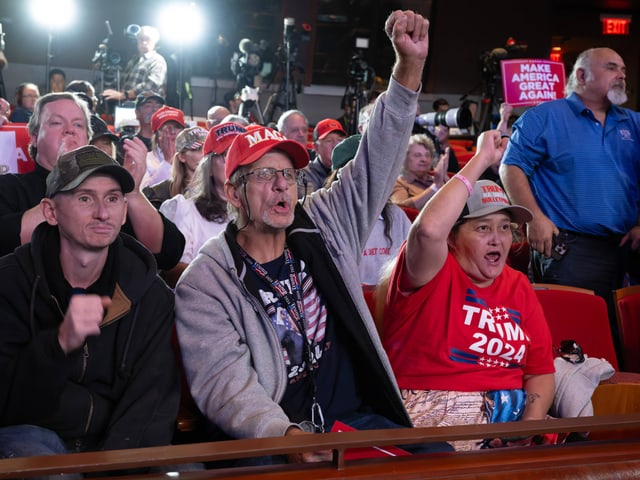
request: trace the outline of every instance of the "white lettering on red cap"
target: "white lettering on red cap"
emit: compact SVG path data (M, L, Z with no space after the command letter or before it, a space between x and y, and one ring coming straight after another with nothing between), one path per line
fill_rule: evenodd
M287 139L279 132L273 130L267 129L259 130L252 132L246 134L245 137L249 143L249 147L251 148L264 141L271 140L283 141Z

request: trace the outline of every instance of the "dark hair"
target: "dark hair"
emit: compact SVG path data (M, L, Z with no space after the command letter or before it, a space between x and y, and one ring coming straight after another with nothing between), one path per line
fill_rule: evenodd
M85 93L83 94L88 95L94 88L92 84L88 81L84 80L73 80L66 85L65 91L74 92Z
M50 80L54 75L58 74L62 76L64 80L65 78L66 80L66 75L64 71L62 69L58 68L54 68L50 70L48 79L49 78Z
M38 86L31 82L24 82L19 84L16 88L15 92L16 98L16 102L19 107L23 107L23 104L22 100L24 91L25 88L33 86L37 90L38 90Z
M90 111L93 112L96 106L95 91L94 86L89 81L83 80L73 80L69 82L65 88L65 91L74 93L87 103Z
M444 105L449 106L449 102L444 98L439 98L435 100L432 105L433 111L438 111L439 107Z

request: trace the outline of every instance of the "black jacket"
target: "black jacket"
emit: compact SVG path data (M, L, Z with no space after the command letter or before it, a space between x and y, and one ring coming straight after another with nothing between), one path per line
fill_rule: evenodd
M143 246L123 233L110 248L106 264L100 277L86 292L111 296L112 303L105 315L99 336L89 336L83 348L65 355L56 337L71 295L71 288L64 278L58 257L59 239L57 228L43 223L36 228L32 241L0 259L0 426L31 424L54 430L67 442L73 441L81 449L117 449L169 444L173 434L179 401L179 375L171 343L174 315L174 295L157 275L153 257Z
M32 172L21 174L10 174L0 175L0 255L11 253L20 243L21 220L25 211L37 205L45 195L46 187L46 178L49 172L44 168L36 163L35 168ZM160 214L163 222L164 230L163 240L160 252L155 255L159 269L166 270L170 269L178 263L183 253L185 242L184 237L173 223ZM134 230L128 218L121 230L135 237Z

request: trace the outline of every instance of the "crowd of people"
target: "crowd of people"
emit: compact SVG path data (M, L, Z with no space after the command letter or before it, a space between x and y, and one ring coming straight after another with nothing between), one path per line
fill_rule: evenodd
M463 166L456 160L446 125L414 133L423 70L429 49L429 21L412 11L394 11L384 26L396 58L387 89L361 110L357 134L349 136L337 119L324 118L310 131L306 114L298 109L284 112L274 128L249 123L221 105L208 110L206 126L189 126L181 110L167 105L156 29L143 26L138 36L139 59L131 63L124 90L101 92L106 99L132 102L137 122L132 134L118 134L95 113L96 92L87 81L66 82L63 70L50 77L51 91L40 97L37 85L22 83L11 115L8 101L0 100L0 120L28 123L33 172L0 175L0 385L0 458L170 444L180 399L179 370L171 341L175 329L189 391L208 425L206 439L293 436L331 431L339 421L359 430L545 419L555 394L552 339L531 281L588 287L608 300L640 248L640 114L619 106L627 100L623 58L609 48L588 49L577 58L564 98L531 108L513 123L511 106L502 105L497 129L479 133L474 157ZM532 254L531 277L506 265L512 244L524 225ZM478 449L497 443L482 440L405 446L412 453ZM244 465L329 460L331 451L243 460ZM379 285L377 301L385 306L382 325L376 325L363 295L365 285ZM449 108L446 102L436 101L433 110Z

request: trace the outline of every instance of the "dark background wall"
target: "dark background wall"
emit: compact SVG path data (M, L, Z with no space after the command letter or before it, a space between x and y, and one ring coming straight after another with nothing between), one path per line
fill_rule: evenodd
M463 95L482 96L485 85L479 58L486 52L504 45L509 36L529 46L523 56L548 58L552 45L563 45L568 72L578 51L591 46L606 45L616 48L627 62L632 107L636 107L640 32L640 2L633 0L487 0L207 0L199 2L205 26L204 35L196 45L181 49L187 65L185 71L200 79L226 84L233 81L228 60L242 38L265 41L270 47L264 57L271 57L282 40L283 17L294 16L300 34L295 61L302 67L304 84L308 86L331 85L342 88L348 81L347 71L350 60L355 53L354 43L356 36L369 38L371 47L360 52L379 78L388 78L394 54L383 32L383 23L389 12L398 7L418 10L431 19L431 49L423 83L426 95L446 95L455 100ZM135 52L134 41L125 37L123 31L130 24L158 24L158 14L163 2L155 0L77 0L79 14L75 25L64 31L53 31L51 66L96 77L90 70L94 51L107 34L105 20L109 20L113 31L109 46L125 59ZM30 0L0 0L0 18L6 34L6 54L11 64L4 72L5 82L10 88L22 81L35 81L43 86L49 27L34 24L29 11ZM600 17L601 13L632 14L631 35L624 37L605 37L601 34ZM177 52L179 47L164 40L160 45L165 54ZM186 27L183 38L189 39L192 32ZM19 69L19 65L28 65L29 69Z

